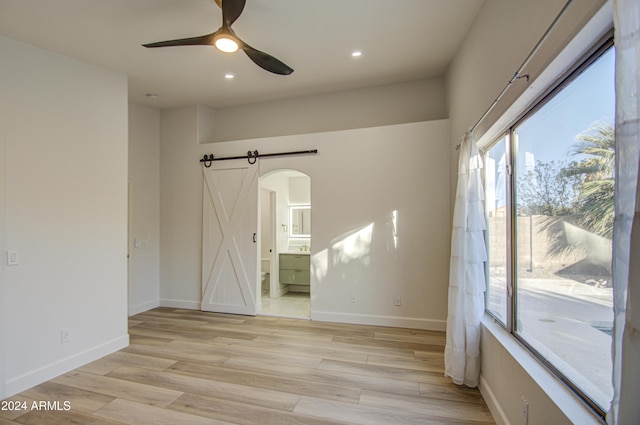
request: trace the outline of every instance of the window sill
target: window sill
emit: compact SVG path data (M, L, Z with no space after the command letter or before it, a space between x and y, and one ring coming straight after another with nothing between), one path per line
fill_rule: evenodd
M602 425L603 423L597 415L575 394L543 365L509 333L489 315L485 314L481 322L484 331L489 332L497 341L524 370L543 392L572 423L588 425ZM494 400L499 405L501 400Z

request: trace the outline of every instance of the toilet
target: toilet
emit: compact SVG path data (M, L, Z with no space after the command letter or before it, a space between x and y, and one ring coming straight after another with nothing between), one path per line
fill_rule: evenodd
M262 258L261 261L261 284L262 292L269 291L269 287L265 288L265 283L269 284L268 276L270 272L270 259L268 258Z

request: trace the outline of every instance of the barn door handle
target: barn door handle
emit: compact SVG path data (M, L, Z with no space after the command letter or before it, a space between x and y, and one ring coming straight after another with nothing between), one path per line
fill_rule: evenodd
M256 243L256 235L257 237L256 233L253 233L253 243Z

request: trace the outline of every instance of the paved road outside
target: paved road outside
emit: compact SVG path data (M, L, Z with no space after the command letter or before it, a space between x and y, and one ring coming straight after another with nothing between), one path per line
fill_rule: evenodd
M613 319L612 288L599 288L569 279L539 278L525 278L521 276L519 280L518 317L519 334L552 363L603 407L607 408L612 397L611 370L611 330ZM494 293L499 293L499 285L504 285L504 279L500 283L495 277L492 281L492 289ZM491 297L490 304L495 306L495 298Z

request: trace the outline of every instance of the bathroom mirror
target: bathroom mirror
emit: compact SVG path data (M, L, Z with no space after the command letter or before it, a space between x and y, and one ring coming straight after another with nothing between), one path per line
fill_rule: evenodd
M308 204L303 206L290 206L290 221L289 225L290 237L297 238L309 238L311 231L311 208Z

